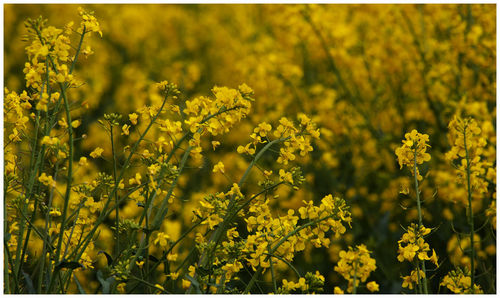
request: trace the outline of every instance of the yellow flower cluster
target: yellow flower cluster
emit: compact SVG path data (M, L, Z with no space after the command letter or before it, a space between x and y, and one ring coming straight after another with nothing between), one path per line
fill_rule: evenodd
M488 141L481 133L481 129L478 125L477 121L471 118L463 119L456 116L449 122L449 131L448 135L449 141L452 146L450 150L446 154L446 158L450 161L454 161L458 159L458 167L457 171L458 181L462 184L466 184L467 170L469 166L470 174L471 186L478 194L482 194L488 192L488 183L485 178L487 174L491 179L494 171L493 163L485 160L481 158Z
M199 203L200 207L194 210L195 215L199 218L206 218L201 224L208 224L210 230L214 229L215 226L222 222L227 210L228 204L228 196L232 196L228 193L217 193L214 195L209 195L203 198ZM234 187L237 187L236 183ZM193 222L194 220L197 218L193 218Z
M298 118L299 122L299 127L295 127L294 123L285 117L283 117L279 120L279 124L273 133L275 137L283 141L284 146L280 148L279 155L277 159L277 163L286 165L291 161L295 161L297 151L300 156L304 156L309 152L313 151L311 144L312 139L318 139L320 135L319 129L317 129L315 124L310 118L303 114L299 114ZM244 146L240 146L236 149L240 154L245 153L251 155L255 154L258 144L268 143L270 141L268 136L272 129L271 125L265 122L258 125L250 136L253 141Z
M371 273L376 270L376 260L370 257L370 252L363 243L355 248L349 247L348 251L341 250L339 254L340 259L334 269L336 271L342 275L348 282L348 286L347 291L350 293L355 293L355 288L358 288L361 282L365 283ZM378 289L378 285L374 282L369 282L369 291Z
M456 294L484 294L480 286L475 284L473 288L471 286L471 281L470 272L466 269L462 270L461 268L458 268L449 272L443 279L440 284L441 286L445 286L451 291Z
M282 287L278 291L279 294L289 294L292 292L297 292L307 294L315 294L318 292L322 292L325 279L323 275L321 275L317 270L314 275L310 272L306 273L305 277L300 277L298 282L289 281L285 279L282 280Z
M416 270L412 270L409 276L402 276L401 278L403 279L402 286L403 288L407 288L411 290L415 288L415 285L420 285L422 279L426 278L426 276L425 272L419 269L414 269Z
M418 168L414 164L416 163L417 165L430 160L431 158L430 154L426 152L427 148L431 146L426 143L429 141L429 136L426 134L421 134L416 131L418 130L412 130L411 132L405 134L405 140L402 141L403 145L395 150L398 160L401 169L405 165L409 167L412 173L414 173L414 168L417 168L416 174L419 180L423 179L419 173Z
M310 202L305 202L306 206L299 208L300 219L307 220L308 226L291 235L299 226L299 216L295 215L294 210L288 210L287 215L276 217L272 215L269 205L269 200L261 201L257 201L249 207L249 214L245 220L247 224L247 229L250 233L245 244L245 250L251 255L247 260L251 266L255 268L259 266L266 268L270 266L269 259L266 254L267 250L274 245L285 239L276 250L275 254L289 261L292 261L296 253L305 249L306 243L310 242L316 247L327 247L331 244L327 234L330 230L336 235L344 234L346 230L343 223L351 224L351 216L348 207L343 199L330 195L326 195L321 201L320 206L315 206Z
M102 38L102 32L100 28L99 22L97 20L94 15L94 12L89 12L84 10L83 8L79 7L78 10L80 16L82 17L82 21L78 30L79 33L81 34L89 32L97 32Z
M246 117L250 110L251 106L251 90L247 85L242 85L239 90L222 87L215 87L211 90L216 98L211 98L203 96L192 99L185 102L186 106L183 112L188 117L183 121L189 128L194 137L188 142L193 148L192 153L194 159L201 159L201 154L202 150L200 137L206 133L215 136L228 132L237 122Z
M67 62L69 57L69 51L71 47L70 38L63 34L63 29L58 29L52 26L48 26L37 32L32 32L42 38L35 37L30 45L26 49L31 64L39 67L40 63L44 64L46 57L49 56L54 59L53 62L58 64Z
M420 226L420 230L416 224L412 224L406 231L402 236L401 240L398 241L398 259L401 263L406 260L410 262L417 256L418 260L424 261L425 260L429 260L437 266L438 266L437 260L437 256L433 248L432 252L432 256L427 255L430 250L428 243L425 242L424 237L430 233L431 229Z

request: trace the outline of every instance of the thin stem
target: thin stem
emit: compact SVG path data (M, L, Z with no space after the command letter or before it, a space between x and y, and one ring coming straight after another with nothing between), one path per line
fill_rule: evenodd
M115 236L116 240L115 253L115 257L118 257L120 252L119 243L119 208L118 195L116 191L114 192L115 202ZM113 131L114 126L110 122L110 135L112 151L113 163L113 173L114 185L117 185L117 164L116 159L114 142Z
M60 259L59 259L63 241L64 231L66 227L67 215L69 204L71 190L71 186L73 177L73 157L74 153L73 134L73 129L71 123L72 121L70 112L69 101L66 95L66 88L61 82L59 84L61 91L61 96L63 96L65 110L68 121L69 152L68 157L68 166L66 186L66 190L64 198L64 202L62 216L61 224L59 233L59 237L56 250L55 257L56 265L59 263ZM51 282L50 285L53 285L54 277L54 273L51 278ZM49 292L53 289L49 286ZM56 273L56 271L53 272Z
M275 295L277 292L277 284L275 274L273 263L272 257L271 259L270 257L269 261L271 273L272 280L274 293ZM270 243L268 246L268 249L270 249ZM225 272L224 275L225 277ZM267 239L266 240L267 242Z
M164 256L167 256L180 241L186 237L189 233L203 222L206 218L203 218L195 224L193 225L180 236L174 243L170 245L169 249L164 253ZM156 262L148 272L147 270L147 275L149 276L164 260L165 262L165 258L163 258L159 260L161 261Z
M164 204L162 204L161 209L156 214L151 227L151 230L159 229L167 211L168 211L168 208L165 208ZM137 252L131 260L130 265L129 271L130 273L135 266L135 262L138 256L142 255L144 249L147 244L144 237L142 239ZM189 146L183 156L179 166L179 172L181 172L184 168L190 153L193 147ZM179 176L178 174L170 186L169 191L165 197L163 203L168 202L168 198L172 195L174 188L176 187Z
M44 237L43 240L43 244L40 269L38 284L37 287L37 293L41 293L42 291L42 284L44 272L45 261L47 250L47 245L51 245L50 240L50 238ZM52 204L54 190L52 187L49 196L49 200L46 211L45 220L45 226L44 231L47 232L49 228L51 220L50 211ZM54 181L57 181L57 176L59 167L59 163L56 163L55 168ZM52 254L52 249L50 254Z
M5 294L11 294L10 286L9 265L9 261L12 262L9 250L8 243L6 239L6 235L7 235L9 230L8 225L8 218L7 211L6 196L8 192L9 183L9 179L4 179L4 206L3 212L4 218L4 251L5 249L4 257L4 276ZM11 270L13 270L15 266L11 266ZM16 289L17 287L17 281L16 283Z
M66 90L67 83L58 83L61 91L61 96L63 97L66 116L68 123L69 152L68 157L68 166L66 186L66 190L64 198L64 203L62 215L61 225L59 233L60 233L55 256L55 265L61 260L59 260L66 222L70 196L73 172L74 143L73 132L73 128L71 124L72 121L70 111L69 101L67 97ZM84 27L79 45L72 65L70 69L72 72L81 47L85 33L85 27ZM58 75L58 71L51 57L48 56L51 62L54 72ZM54 283L54 275L56 270L52 275L50 284L48 290L50 292Z
M80 51L83 43L84 37L87 32L85 31L86 29L84 25L80 40L77 48L76 51L74 58L69 70L69 74L71 74L73 71L77 61L77 59L79 56Z
M159 288L155 285L152 284L147 281L140 278L136 277L132 275L130 275L129 278L133 279L142 283L148 286L156 289L159 290L165 294L171 294L171 293L163 289Z
M354 266L353 279L353 294L356 294L357 288L356 283L357 285L357 263L358 265L357 258L354 262Z
M273 246L266 258L266 262L270 257L286 240L300 231L308 227L316 224L320 222L328 219L334 216L333 214L307 223L294 229L294 230L290 232L280 240L277 244ZM254 274L248 284L243 293L245 294L249 292L255 283L258 277L262 272L263 271L263 267L259 267L259 268Z
M471 181L470 160L469 153L467 148L466 133L467 125L466 125L463 132L464 140L464 145L466 157L467 184L468 198L469 226L470 224L470 241L471 251L470 255L471 265L471 288L473 291L475 279L475 267L474 259L475 255L474 240L474 225L472 205L472 196Z
M33 194L34 184L35 186L37 174L42 165L43 153L45 149L45 145L42 145L39 152L37 152L36 147L38 137L39 121L39 117L40 113L37 111L35 127L35 134L33 142L32 153L30 161L30 165L31 171L28 183L28 189L26 199L22 201L22 212L28 212L27 208L29 204L25 202L30 199ZM23 261L23 254L21 249L23 241L24 235L25 223L22 217L19 224L18 238L18 242L16 251L15 266L12 270L14 275L19 276L20 274ZM28 232L25 241L25 245L27 244L27 240L29 240L29 234ZM33 168L33 159L34 161L36 156L36 161ZM40 96L43 94L43 88L42 88ZM49 69L46 69L47 74Z
M273 254L265 253L263 254L265 254L275 258L283 262L291 268L295 273L299 279L303 276L299 273L299 272L290 262L283 258L279 256Z
M9 262L7 256L8 246L4 245L5 254L4 255L4 283L5 289L4 293L7 294L11 294L10 285L9 266Z
M414 153L414 165L413 170L415 186L416 195L417 207L419 222L418 228L418 232L416 233L420 233L420 229L423 225L422 216L421 206L420 195L418 179L417 154L417 149L415 146ZM425 260L421 261L422 266L422 270L424 274L423 279L423 290L425 294L428 294L427 285L425 262ZM419 274L419 271L416 272Z
M273 145L284 141L290 139L289 138L280 138L272 141L267 144L260 150L247 168L245 172L239 182L237 186L241 187L248 177L252 169L255 165L260 159L267 150ZM214 250L216 249L226 231L229 222L233 219L235 212L228 212L228 213L223 221L212 235L209 242L215 242ZM227 210L232 211L233 206L235 203L235 195L233 195L230 200ZM206 254L203 254L200 259L199 264L203 264L207 262ZM235 213L237 214L239 210Z
M124 163L123 167L118 176L117 181L120 181L125 173L126 169L129 167L132 157L138 149L140 143L144 138L153 124L162 112L168 98L169 94L168 92L164 98L163 102L156 115L153 117L143 133L141 134L139 138L134 144L127 158ZM79 259L85 250L100 225L105 219L107 215L107 209L111 200L115 193L118 189L118 184L115 184L107 201L106 202L100 215L97 219L91 231L86 235L81 248L79 252L76 253L76 259Z
M418 260L416 260L415 263L417 274L417 285L416 289L418 286L418 293L421 294L423 293L421 279L420 272L420 268L418 264Z
M5 255L6 259L10 265L13 270L14 267L14 263L13 265L12 257L8 248L8 244L4 237L4 239ZM12 274L14 282L14 289L15 293L19 293L19 283L16 274ZM7 265L6 269L8 272L8 267Z

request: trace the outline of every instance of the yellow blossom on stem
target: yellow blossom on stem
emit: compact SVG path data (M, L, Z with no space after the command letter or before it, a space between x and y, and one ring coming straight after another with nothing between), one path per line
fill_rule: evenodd
M91 152L90 155L92 158L96 158L101 157L103 152L104 152L104 149L103 149L99 147L98 147L94 149L95 150Z
M421 164L424 162L429 161L431 158L430 154L426 152L427 148L431 146L426 143L429 141L429 136L426 134L421 134L416 131L418 130L412 130L411 132L405 134L405 140L402 141L403 145L400 147L396 148L395 152L397 156L400 167L401 168L405 165L409 167L413 174L415 157L416 157L416 163ZM422 180L422 176L420 175L417 166L417 174L418 180Z
M224 164L220 161L214 166L213 171L213 173L220 173L224 174L225 173Z

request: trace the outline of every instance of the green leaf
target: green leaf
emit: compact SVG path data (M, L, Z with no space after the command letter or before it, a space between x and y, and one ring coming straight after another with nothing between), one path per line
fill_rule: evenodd
M25 282L26 280L26 287L28 291L29 294L36 294L36 291L33 284L32 280L29 275L22 270L20 271L22 272Z
M189 275L186 274L185 277L187 279L190 281L191 281L191 283L196 292L196 294L200 294L203 292L200 289L200 285L198 281Z
M101 283L102 287L102 294L111 294L111 287L114 281L114 277L109 277L106 279L104 279L102 272L103 271L98 270L96 275L99 282Z

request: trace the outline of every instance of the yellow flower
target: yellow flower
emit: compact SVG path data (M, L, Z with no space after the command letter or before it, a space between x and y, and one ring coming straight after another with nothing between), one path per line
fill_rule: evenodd
M21 140L19 131L15 128L14 128L12 132L9 136L9 139L14 142L20 142Z
M397 156L400 167L401 168L405 165L409 167L413 174L416 175L419 180L422 180L417 167L417 173L413 173L414 169L414 163L419 164L430 160L431 158L430 154L426 152L427 147L431 147L427 143L429 140L429 136L426 134L421 134L416 131L418 130L412 130L411 132L405 134L405 140L402 141L403 145L400 147L396 148L395 152Z
M130 125L124 124L122 127L122 133L120 134L125 135L127 135L128 136L130 132L129 133Z
M413 288L413 283L411 279L411 276L404 276L402 277L403 281L402 286L404 288L409 288L411 291Z
M175 262L177 259L178 255L173 253L171 253L167 255L167 260L173 262Z
M269 132L270 132L272 128L271 125L265 122L261 122L254 130L254 133L260 135L260 137L266 137Z
M78 163L80 166L84 166L88 165L88 161L86 157L81 157Z
M284 171L285 170L281 169L280 168L279 173L280 178L279 176L280 181L283 181L288 183L293 184L293 182L292 173Z
M129 180L129 184L132 185L140 185L141 183L142 175L141 177L140 173L136 173L135 177L130 179Z
M374 292L379 291L379 285L374 281L372 281L366 284L367 288L370 292Z
M159 246L163 248L165 248L167 245L170 238L170 236L165 233L161 232L160 231L157 235L155 241L154 239L154 244Z
M244 83L238 87L239 92L244 95L252 95L254 91L247 85Z
M341 250L339 254L340 259L334 269L336 271L342 275L349 283L351 285L354 280L354 268L356 268L356 278L357 282L365 282L371 273L377 268L375 259L371 258L369 252L364 244L360 244L354 249L350 246L348 251ZM348 292L352 292L352 287L348 287ZM375 287L372 283L371 287Z
M142 269L143 265L144 265L144 261L136 261L136 265L140 268Z
M219 172L223 174L225 173L224 164L220 161L214 166L213 171L213 173L217 173Z
M401 262L405 261L403 260L413 261L414 258L419 249L419 247L413 244L407 244L409 245L402 247L400 244L399 247L398 253L399 251L398 260Z
M334 294L344 294L344 291L340 288L337 286L334 288Z
M164 287L159 284L155 284L155 287L160 290L159 293L161 293L165 291Z
M81 125L81 121L79 120L76 120L72 121L71 125L73 128L77 128Z
M48 213L52 216L56 217L61 216L62 213L57 209L51 208L50 212Z
M117 285L117 289L121 294L125 294L126 292L126 283L120 283Z
M215 150L221 143L218 141L213 141L211 142L214 152Z
M130 115L129 113L129 118L130 122L134 125L137 125L138 115L135 113L131 113Z
M94 149L95 150L91 152L90 155L92 158L96 158L101 157L104 150L105 149L103 149L99 147L98 147Z
M39 177L38 179L40 183L44 184L46 186L54 187L55 185L55 181L54 181L52 176L50 175L46 175L46 173L42 173Z
M79 13L82 18L81 24L79 29L79 33L83 33L83 29L86 32L97 32L102 38L102 32L100 28L100 26L96 18L94 17L93 12L88 12L83 9L84 8L78 7L78 9Z

